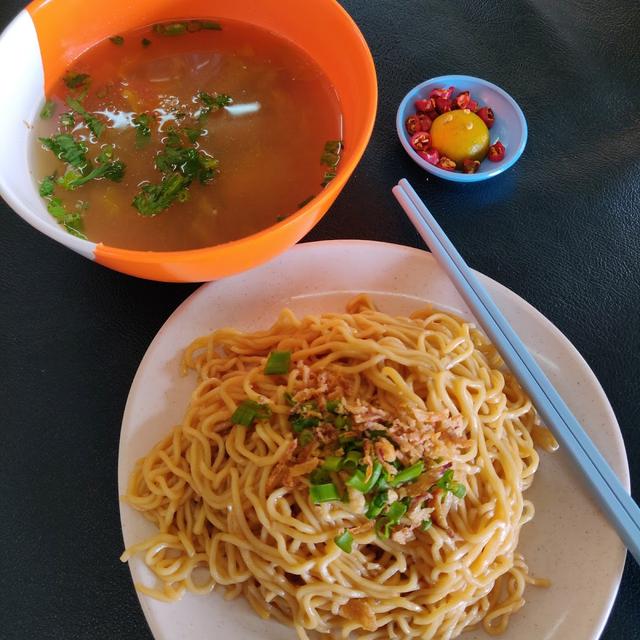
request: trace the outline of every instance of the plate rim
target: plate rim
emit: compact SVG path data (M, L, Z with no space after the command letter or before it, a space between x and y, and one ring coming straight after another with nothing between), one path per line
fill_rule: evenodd
M557 339L561 340L581 365L583 374L594 383L600 400L607 413L607 419L615 426L614 445L622 456L623 463L619 477L625 490L630 494L630 474L628 456L620 427L610 402L591 367L579 351L554 323L525 299L504 285L490 277L474 269L474 273L482 283L498 290L509 299L510 303L516 304ZM166 319L149 344L136 370L130 387L122 417L120 429L116 472L119 497L124 491L125 487L121 479L121 472L123 467L125 426L130 419L133 401L142 379L147 361L151 360L163 337L169 328L186 309L217 286L219 282L225 282L237 277L244 277L253 270L249 270L223 279L205 283L186 297ZM336 246L378 247L385 251L395 251L410 255L416 259L430 261L438 270L442 271L435 258L428 250L389 242L358 239L338 239L299 243L271 261L266 266L291 253L303 253L310 250L328 248ZM593 629L593 640L600 638L609 618L620 588L627 555L626 550L621 556L614 587L611 590L601 616L595 622ZM158 621L150 613L148 602L149 598L134 588L135 592L149 628L154 638L160 640L164 637ZM125 504L119 499L119 509L121 534L124 544L125 516ZM133 586L135 582L131 563L127 563Z

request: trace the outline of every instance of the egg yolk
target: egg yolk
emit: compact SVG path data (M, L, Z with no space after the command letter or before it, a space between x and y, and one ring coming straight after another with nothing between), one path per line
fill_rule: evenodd
M467 158L480 161L484 159L489 149L490 139L488 128L482 119L468 109L447 112L439 116L433 121L430 131L432 139L432 147L438 150L441 156L445 156L456 162L458 168L462 168L463 160Z

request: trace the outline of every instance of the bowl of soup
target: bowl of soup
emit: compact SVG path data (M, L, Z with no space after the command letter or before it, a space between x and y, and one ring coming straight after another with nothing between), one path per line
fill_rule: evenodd
M0 37L0 53L7 75L1 89L4 118L0 119L0 194L24 220L51 238L98 263L130 275L162 281L186 282L211 280L240 272L273 258L302 238L326 213L360 160L370 137L376 113L377 87L374 64L365 40L349 15L333 0L262 0L170 1L159 3L116 0L98 5L81 0L37 0L20 13Z

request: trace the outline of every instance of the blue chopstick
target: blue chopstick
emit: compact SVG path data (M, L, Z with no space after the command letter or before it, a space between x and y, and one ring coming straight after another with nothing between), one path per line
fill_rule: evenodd
M485 289L480 283L417 194L406 179L402 179L393 190L395 196L440 265L449 276L458 291L521 385L526 390L542 418L583 476L590 491L636 561L640 564L640 508L623 487L614 472L533 358Z

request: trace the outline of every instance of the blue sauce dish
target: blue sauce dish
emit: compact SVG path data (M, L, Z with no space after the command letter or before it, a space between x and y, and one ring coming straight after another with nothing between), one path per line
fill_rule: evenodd
M446 75L430 79L416 86L408 92L400 104L397 112L396 125L398 136L405 150L414 161L426 171L443 179L463 183L478 182L499 175L511 167L520 157L526 145L528 132L526 120L522 111L514 99L498 86L483 79L464 75ZM499 162L493 162L485 158L481 163L476 173L469 174L459 171L448 171L431 164L419 156L410 144L410 136L405 127L405 120L416 113L415 100L427 98L433 89L455 87L454 96L463 91L469 91L473 99L478 102L479 107L488 106L494 111L495 121L489 132L492 145L499 140L505 147L505 158Z

